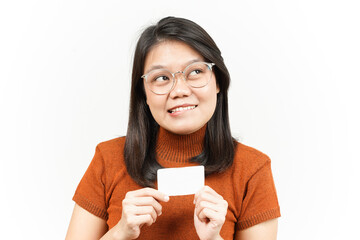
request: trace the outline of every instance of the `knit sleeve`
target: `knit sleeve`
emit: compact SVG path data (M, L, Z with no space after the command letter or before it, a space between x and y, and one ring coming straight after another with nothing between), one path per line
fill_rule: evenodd
M267 160L250 178L247 183L245 194L242 205L239 219L236 228L237 230L241 230L271 219L275 218L280 217L280 209L274 182L271 169L271 162L268 157Z
M89 166L81 180L74 194L73 199L77 204L89 212L107 221L108 216L105 197L105 166L103 157L98 145L95 150L95 154Z

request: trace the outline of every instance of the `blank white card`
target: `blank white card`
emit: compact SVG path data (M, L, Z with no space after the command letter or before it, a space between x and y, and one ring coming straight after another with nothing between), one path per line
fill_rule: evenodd
M158 190L168 195L169 196L173 196L194 194L198 191L204 186L205 178L204 170L204 166L194 166L192 167L170 168L165 168L157 170L157 176Z

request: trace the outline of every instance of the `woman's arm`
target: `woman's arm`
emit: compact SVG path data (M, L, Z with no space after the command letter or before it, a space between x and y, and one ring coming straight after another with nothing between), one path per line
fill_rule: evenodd
M122 215L120 221L112 228L109 231L105 220L98 217L92 214L78 205L76 203L73 213L66 238L66 240L80 240L84 239L89 240L114 240L135 239L139 236L141 227L145 224L149 226L153 224L158 216L161 215L162 207L159 202L169 202L169 197L162 193L152 188L144 188L137 190L128 192L122 202Z
M105 220L94 215L89 212L78 205L76 203L75 205L68 230L66 237L66 240L116 240L121 238L116 231L117 230L117 226L108 231L107 225Z
M276 240L277 238L278 220L276 219L272 219L270 220L269 220L246 229L245 230L237 231L235 236L235 240Z
M80 240L84 239L89 240L99 240L107 231L107 225L105 220L94 215L89 212L78 205L76 203L75 205L71 219L66 237L66 240L71 240L73 239Z

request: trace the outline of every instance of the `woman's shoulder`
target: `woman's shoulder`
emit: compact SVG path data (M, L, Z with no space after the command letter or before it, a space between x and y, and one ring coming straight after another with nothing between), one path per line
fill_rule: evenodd
M237 141L236 144L234 159L234 164L250 172L255 172L266 164L270 163L271 161L269 156L261 151L253 147L244 144Z
M97 148L98 147L102 149L110 149L117 148L123 146L124 146L126 137L125 136L121 136L119 137L114 138L107 140L101 141L101 142L97 144Z
M104 160L110 160L116 159L123 158L123 151L126 137L124 136L120 137L118 137L103 141L97 144L96 148L101 154Z

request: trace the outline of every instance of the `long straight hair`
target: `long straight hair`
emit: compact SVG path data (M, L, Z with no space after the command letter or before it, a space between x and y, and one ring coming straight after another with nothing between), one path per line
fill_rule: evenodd
M153 187L157 171L161 166L156 160L155 147L159 126L154 119L146 102L146 96L144 88L144 83L141 77L143 75L145 60L148 53L155 45L167 40L180 41L185 43L201 54L206 61L215 63L214 70L217 83L220 91L217 95L217 101L215 110L213 115L207 124L205 135L203 152L197 156L193 157L190 161L199 163L205 167L205 174L208 175L217 172L222 172L232 165L236 143L231 134L228 113L228 90L230 82L230 78L229 73L225 65L219 49L213 40L205 30L197 24L187 19L172 17L167 17L160 20L157 24L150 26L143 31L137 43L134 56L133 64L131 90L129 119L124 151L125 163L129 174L138 185Z

